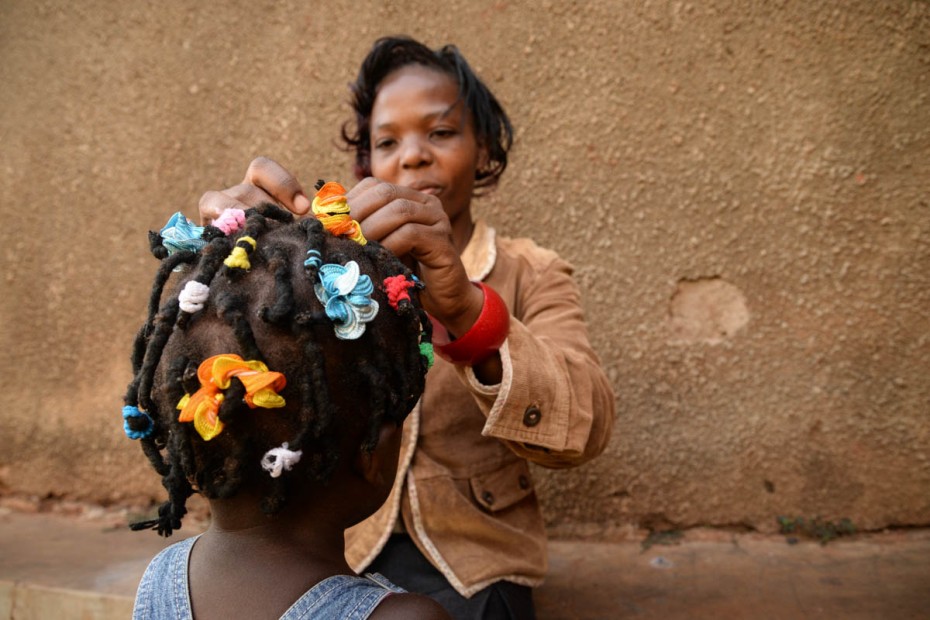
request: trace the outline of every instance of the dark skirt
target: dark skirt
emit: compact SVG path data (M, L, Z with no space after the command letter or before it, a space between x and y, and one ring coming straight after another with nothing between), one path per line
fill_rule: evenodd
M439 602L455 620L536 620L531 588L504 581L497 582L478 592L469 598L462 597L451 585L442 573L425 558L407 534L393 534L380 554L366 570L370 572L378 572L408 591L428 596Z

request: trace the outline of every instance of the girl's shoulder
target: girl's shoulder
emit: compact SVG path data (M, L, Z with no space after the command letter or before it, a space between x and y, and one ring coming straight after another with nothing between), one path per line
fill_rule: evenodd
M191 617L188 590L187 568L191 549L199 536L194 536L166 547L155 556L148 565L138 588L134 605L133 618L180 618Z
M150 562L143 580L148 577L152 580L157 580L162 574L166 578L172 578L174 572L180 568L186 571L191 550L193 546L199 537L199 535L197 535L174 543L161 550Z

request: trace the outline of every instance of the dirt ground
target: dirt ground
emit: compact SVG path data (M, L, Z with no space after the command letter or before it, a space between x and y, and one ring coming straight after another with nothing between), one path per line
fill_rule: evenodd
M648 545L641 534L624 542L601 543L572 540L551 540L549 577L534 593L539 620L612 620L618 618L669 619L787 619L901 620L926 618L930 603L930 530L901 530L845 537L825 545L807 538L791 542L786 537L700 529L684 531L680 536L652 537ZM138 582L147 563L167 543L152 532L130 532L125 523L136 516L123 509L108 509L71 503L48 504L35 511L28 501L0 502L0 620L32 618L79 618L84 609L95 619L125 618ZM201 532L206 522L192 520L177 535L179 539Z

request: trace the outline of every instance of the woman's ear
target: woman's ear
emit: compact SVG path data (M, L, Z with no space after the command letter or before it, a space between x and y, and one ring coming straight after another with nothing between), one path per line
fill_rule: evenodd
M380 427L376 444L370 452L360 448L353 463L355 471L370 484L376 487L385 487L390 488L393 484L397 468L400 444L402 433L402 427L390 421L384 421Z
M476 173L487 171L490 165L490 157L489 150L486 145L479 141L476 166Z

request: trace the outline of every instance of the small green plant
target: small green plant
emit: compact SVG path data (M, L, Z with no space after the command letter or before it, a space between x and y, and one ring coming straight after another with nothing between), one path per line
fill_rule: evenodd
M823 545L842 536L848 536L856 533L856 528L850 519L845 518L836 523L816 517L809 519L798 517L779 516L775 518L779 525L779 530L781 534L791 537L804 537L817 540Z
M665 531L653 531L642 541L641 545L642 551L646 551L651 547L655 545L664 545L668 546L678 544L681 540L684 533L680 530L669 530Z

